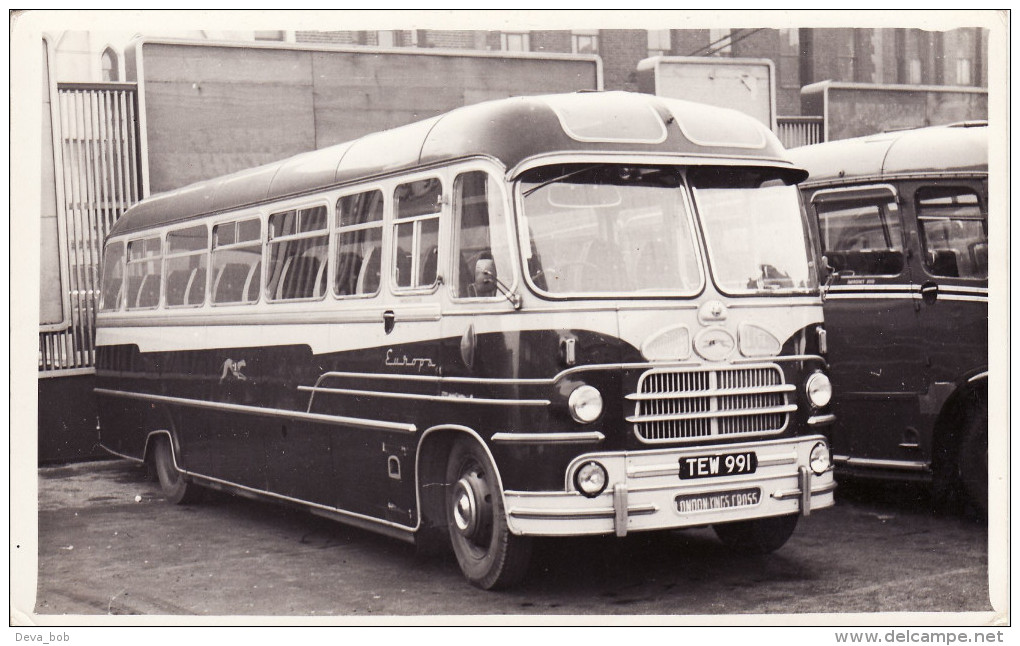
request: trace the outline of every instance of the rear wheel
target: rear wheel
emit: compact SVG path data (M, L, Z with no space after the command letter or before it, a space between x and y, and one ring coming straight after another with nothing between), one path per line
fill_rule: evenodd
M965 423L957 461L958 478L968 502L983 516L987 516L988 504L988 437L987 400L982 400L975 403L968 413Z
M169 438L162 436L156 440L153 456L153 466L162 489L168 501L174 504L186 504L195 502L201 497L202 491L196 484L187 482L177 468Z
M519 581L526 571L531 554L531 542L529 538L512 535L508 528L501 494L494 467L486 454L477 442L461 437L454 442L448 460L446 474L446 510L450 540L462 572L473 585L485 589L503 588Z
M721 541L732 549L743 553L760 555L770 553L782 547L792 535L800 518L797 514L726 523L713 525L713 529Z

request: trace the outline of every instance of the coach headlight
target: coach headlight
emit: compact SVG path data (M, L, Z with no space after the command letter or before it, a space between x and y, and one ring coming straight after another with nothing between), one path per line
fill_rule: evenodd
M809 460L809 465L812 471L817 475L821 475L827 471L831 464L830 453L827 445L823 442L819 442L815 444L810 453Z
M579 423L586 424L595 421L601 415L603 408L603 400L599 391L595 388L589 385L581 385L572 391L568 399L568 408L573 419Z
M605 489L608 481L608 475L604 466L592 460L581 465L575 473L573 479L575 488L586 497L594 498L601 494Z
M832 395L832 387L829 378L823 372L814 372L807 380L805 386L806 394L811 404L818 408L822 408L830 403Z

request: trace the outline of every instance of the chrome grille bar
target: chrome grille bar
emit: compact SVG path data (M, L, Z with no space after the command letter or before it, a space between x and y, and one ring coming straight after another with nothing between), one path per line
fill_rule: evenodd
M635 402L635 414L625 419L632 424L639 439L647 443L685 442L714 437L777 434L788 425L789 415L798 408L789 400L789 394L795 391L795 386L783 383L783 374L777 363L713 368L650 369L640 377L637 392L627 395L627 399Z

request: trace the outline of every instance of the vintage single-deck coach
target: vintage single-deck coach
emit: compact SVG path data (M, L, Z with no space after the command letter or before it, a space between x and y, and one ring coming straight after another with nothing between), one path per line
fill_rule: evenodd
M983 121L888 133L794 149L790 155L812 173L801 186L811 214L817 219L822 251L832 270L824 310L831 341L829 357L836 389L834 404L838 418L832 434L835 468L860 476L935 481L937 498L952 500L956 491L965 494L979 511L987 511L988 239L988 129Z
M763 124L734 111L645 95L611 92L514 98L473 105L431 119L150 198L125 213L107 240L97 338L101 439L109 452L153 465L169 500L187 502L204 486L301 505L341 521L426 545L449 541L467 579L484 589L508 585L524 574L534 536L608 534L712 525L723 541L739 549L767 553L786 542L801 515L832 505L834 487L824 430L832 420L816 260L795 183L804 178Z

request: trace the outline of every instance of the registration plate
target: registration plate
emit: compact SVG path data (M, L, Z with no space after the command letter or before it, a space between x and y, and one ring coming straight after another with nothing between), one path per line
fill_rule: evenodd
M752 450L747 452L681 457L679 461L679 478L684 479L692 479L755 473L757 466L757 456Z
M759 504L761 497L761 489L756 487L717 493L682 495L678 495L675 499L677 511L683 513L754 506Z

